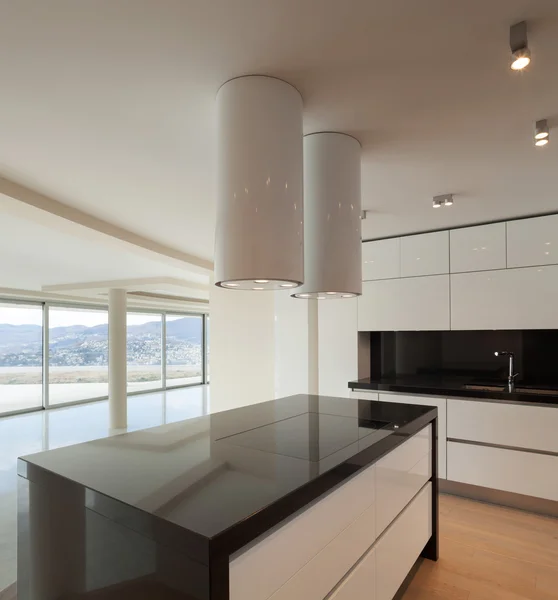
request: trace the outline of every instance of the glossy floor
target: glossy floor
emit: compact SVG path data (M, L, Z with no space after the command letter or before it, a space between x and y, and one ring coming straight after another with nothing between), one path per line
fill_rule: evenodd
M403 597L404 600L558 600L558 519L535 515L528 513L445 495L440 497L440 558L438 562L424 561Z
M16 580L16 474L17 458L20 456L109 436L108 405L107 400L87 404L0 418L0 591ZM128 397L128 431L147 428L203 415L209 413L209 386L197 386L160 392L149 393Z

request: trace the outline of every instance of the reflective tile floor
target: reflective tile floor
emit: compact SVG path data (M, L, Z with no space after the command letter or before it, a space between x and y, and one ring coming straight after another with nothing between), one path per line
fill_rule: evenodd
M0 591L16 581L16 541L17 521L16 516L17 458L20 456L109 436L108 405L107 400L87 404L0 418ZM209 386L196 386L132 396L128 399L128 432L200 416L209 412Z

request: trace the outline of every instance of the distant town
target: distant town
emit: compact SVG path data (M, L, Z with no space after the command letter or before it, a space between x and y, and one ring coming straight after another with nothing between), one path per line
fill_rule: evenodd
M92 327L76 326L54 328L50 330L49 364L53 367L79 367L108 365L108 325L100 325ZM0 324L0 367L37 367L42 365L42 327L33 325L24 325L16 326ZM202 357L201 326L199 319L185 318L167 322L167 365L200 366ZM128 336L127 349L129 365L159 365L161 361L161 327L159 322L150 322L143 325L128 326Z

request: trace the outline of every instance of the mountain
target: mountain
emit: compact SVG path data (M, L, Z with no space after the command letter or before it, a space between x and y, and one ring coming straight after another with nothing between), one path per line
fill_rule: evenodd
M50 366L78 365L97 365L106 364L108 353L108 324L103 324L90 327L83 325L57 327L50 329ZM0 366L40 366L42 362L42 328L37 325L18 325L0 324ZM201 351L202 319L185 317L167 321L167 364L198 364ZM128 360L130 364L159 364L161 357L161 321L154 321L143 324L129 326L127 344Z

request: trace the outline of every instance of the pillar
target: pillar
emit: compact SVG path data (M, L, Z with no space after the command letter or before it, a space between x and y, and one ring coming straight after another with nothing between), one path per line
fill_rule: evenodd
M126 326L127 308L126 291L121 289L109 289L109 401L110 429L122 429L127 427L127 353L126 349L127 339L127 330Z

